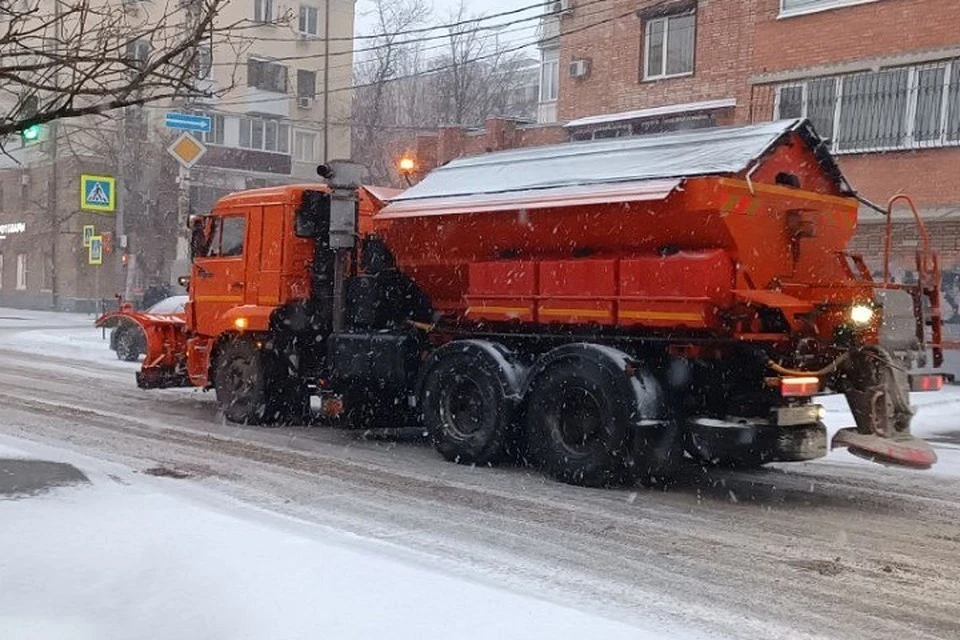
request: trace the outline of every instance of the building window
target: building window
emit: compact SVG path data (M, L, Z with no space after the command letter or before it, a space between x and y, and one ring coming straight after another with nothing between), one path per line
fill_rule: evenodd
M301 162L314 162L316 155L316 143L317 137L315 133L300 131L294 131L294 159Z
M264 24L274 22L274 0L254 0L254 22Z
M210 45L201 45L196 49L195 66L195 72L197 80L206 80L210 78L212 71L212 49Z
M252 58L248 60L248 86L267 91L279 93L287 93L287 68L283 65L259 59Z
M204 142L209 144L222 145L224 144L224 124L225 120L223 115L213 114L206 114L211 120L211 131L202 134Z
M693 74L694 66L696 16L695 12L647 20L645 25L644 66L644 80L656 79Z
M832 141L832 151L839 153L864 152L942 146L960 143L960 59L936 64L894 68L848 75L813 79L777 88L774 112L776 118L806 117L810 119L821 136Z
M297 70L297 96L299 97L314 98L316 94L316 72L307 70Z
M41 291L52 291L53 285L53 272L54 268L52 255L44 254L43 258L41 276Z
M317 36L318 32L318 9L312 6L300 5L299 10L299 14L298 31L302 34L313 36Z
M16 263L16 290L26 290L27 286L27 254L17 254Z
M256 118L240 118L240 147L250 149L289 154L290 136L289 125L276 120Z
M558 100L559 70L559 49L555 48L541 50L541 57L540 82L540 102L552 102Z
M141 70L145 68L151 51L151 46L149 41L145 40L135 40L127 43L127 57L129 65L135 69Z
M877 0L780 0L780 17L787 17L829 10L854 5L874 2Z

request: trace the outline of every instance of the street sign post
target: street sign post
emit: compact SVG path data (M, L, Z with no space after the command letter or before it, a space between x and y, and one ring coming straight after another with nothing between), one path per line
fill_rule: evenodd
M83 247L88 248L90 247L91 238L95 235L95 225L83 225Z
M91 236L88 255L88 263L91 265L102 265L103 257L103 241L102 236Z
M212 121L210 117L206 116L201 116L172 112L165 114L165 124L166 128L188 131L192 131L206 133L211 131Z
M80 182L81 210L111 213L116 210L116 181L114 177L82 174Z

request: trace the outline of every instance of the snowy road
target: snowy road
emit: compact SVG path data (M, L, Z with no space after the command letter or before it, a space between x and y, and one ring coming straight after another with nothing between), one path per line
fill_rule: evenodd
M382 542L431 570L506 589L637 627L637 637L720 637L743 638L960 638L960 447L960 395L955 390L923 402L917 424L937 438L941 463L933 473L892 470L858 461L842 451L815 463L784 465L753 473L688 471L670 490L588 490L560 485L526 469L473 469L447 464L417 439L365 439L349 431L315 427L271 429L238 427L220 422L209 394L180 390L144 392L135 388L132 366L117 362L83 318L0 310L0 434L37 441L139 470L160 466L190 475L176 482L330 529ZM844 419L839 405L830 415L838 423ZM500 615L493 606L486 613L492 622Z

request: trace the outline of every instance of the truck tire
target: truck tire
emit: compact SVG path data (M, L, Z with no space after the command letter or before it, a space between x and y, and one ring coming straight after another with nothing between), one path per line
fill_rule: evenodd
M498 463L512 451L516 438L514 417L521 393L522 367L516 363L510 351L498 344L475 340L451 342L432 355L420 387L419 399L424 424L437 450L446 460L462 464L485 465Z
M566 483L587 486L605 486L622 484L628 481L629 438L632 425L631 391L629 380L622 370L617 372L605 349L596 345L568 345L548 353L536 367L531 380L525 406L527 434L527 452L534 463L555 478Z
M225 417L232 422L252 425L273 424L285 422L291 407L291 392L289 382L279 366L273 353L257 347L251 340L235 339L227 342L219 349L214 376L214 385L218 403Z
M136 362L139 358L142 352L141 346L142 340L138 334L143 332L136 326L122 328L118 328L118 334L116 337L116 355L119 360L127 362Z
M558 348L546 355L536 366L530 380L526 403L527 448L533 462L561 481L584 486L603 486L620 485L639 480L647 485L663 484L669 481L682 459L682 428L672 417L663 389L651 373L640 368L628 376L627 368L636 366L626 354L606 346L587 344L574 344Z

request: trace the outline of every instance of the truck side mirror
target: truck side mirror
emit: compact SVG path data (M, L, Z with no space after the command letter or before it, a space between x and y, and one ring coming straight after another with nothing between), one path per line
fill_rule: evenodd
M325 237L329 232L330 204L330 195L321 191L304 191L301 206L296 210L295 219L295 236L302 238L318 238Z
M205 219L199 215L191 218L189 222L190 238L190 257L191 261L198 256L205 253L206 239Z

